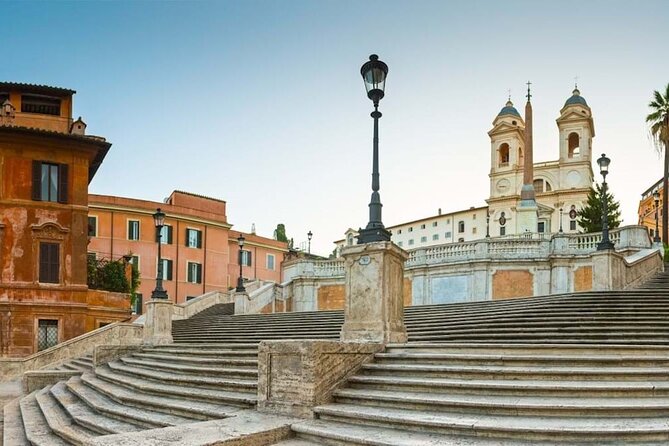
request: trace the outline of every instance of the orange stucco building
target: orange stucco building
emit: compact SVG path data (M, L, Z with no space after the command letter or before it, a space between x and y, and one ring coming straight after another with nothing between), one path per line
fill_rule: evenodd
M95 174L111 145L104 138L85 135L86 126L81 119L72 120L72 90L38 85L0 82L0 353L4 356L21 356L33 353L111 322L128 318L130 313L128 296L87 290L87 249L88 185Z
M172 301L179 303L213 290L226 290L235 285L239 274L239 249L237 239L240 232L232 230L227 218L225 201L180 191L175 191L162 203L130 198L89 194L89 255L99 258L116 259L126 256L132 256L132 262L137 265L140 272L139 302L147 302L155 286L158 268L157 237L152 215L158 207L167 215L161 238L161 257L163 261L163 286ZM281 282L281 263L288 250L286 243L252 234L244 233L243 275L245 279L258 279ZM139 313L143 310L139 305L134 310Z
M648 228L651 237L655 236L656 222L656 209L654 197L655 190L659 192L659 200L657 209L658 227L659 228L658 232L660 237L662 236L662 214L664 206L663 205L663 179L661 179L643 193L640 201L638 210L639 220L639 224Z

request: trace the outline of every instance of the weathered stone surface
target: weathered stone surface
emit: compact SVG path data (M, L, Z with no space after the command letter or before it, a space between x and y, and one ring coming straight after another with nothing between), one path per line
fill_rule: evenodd
M82 374L82 371L74 370L69 371L61 370L38 370L34 371L29 371L24 373L22 381L23 389L24 393L30 393L43 387L57 383L57 382L67 380L73 376L78 376Z
M492 275L493 288L493 292L492 296L493 300L500 299L505 299L519 297L530 297L534 295L534 282L533 274L527 270L498 270Z
M302 417L313 417L313 407L330 401L334 390L345 380L359 369L361 365L372 358L374 354L384 349L381 343L370 343L327 341L265 341L260 344L259 351L258 409L262 411Z
M592 278L593 290L604 291L625 289L637 286L649 279L655 274L662 269L663 261L660 249L656 248L642 250L635 254L625 257L620 253L608 250L598 251L591 255L592 261Z
M144 344L155 345L169 344L173 342L172 335L172 325L173 303L166 299L154 299L146 302L146 317L144 325L143 340Z
M290 425L298 420L293 418L261 414L253 410L245 410L236 413L230 417L225 419L150 430L138 433L111 435L92 439L85 442L83 446L162 446L166 445L195 446L260 446L271 445L291 436Z
M407 334L403 315L404 300L403 296L404 282L404 263L408 258L408 253L391 242L377 242L346 247L341 252L345 260L346 280L345 322L342 328L341 337L342 341L392 342L407 342Z
M122 356L141 350L142 346L137 344L133 345L96 345L93 355L93 362L94 368L119 358Z

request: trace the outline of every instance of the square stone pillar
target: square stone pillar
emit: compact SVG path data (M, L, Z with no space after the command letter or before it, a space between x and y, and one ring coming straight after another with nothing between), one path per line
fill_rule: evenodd
M173 342L172 329L173 303L166 299L151 299L146 304L146 314L143 332L143 343L147 345L154 345L169 344Z
M403 297L404 263L410 255L392 242L374 242L346 247L341 251L345 261L345 319L341 334L341 341L389 343L403 343L407 341L407 332L404 322Z
M249 296L246 291L240 292L234 291L233 294L234 310L234 314L245 314L248 312L250 305Z

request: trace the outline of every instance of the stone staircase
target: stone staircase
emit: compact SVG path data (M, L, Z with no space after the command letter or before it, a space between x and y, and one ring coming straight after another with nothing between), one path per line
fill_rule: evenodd
M91 437L185 424L206 420L224 418L235 412L255 406L257 391L257 345L238 343L234 345L174 345L146 348L70 379L34 392L21 399L5 406L4 446L41 445L81 445Z
M642 289L669 289L669 263L664 263L664 271L658 273L654 277L647 281L639 288Z
M350 378L346 386L337 391L332 403L316 408L318 419L293 425L296 438L279 443L285 446L328 445L442 445L639 444L667 444L669 435L669 291L659 287L620 292L593 292L501 301L411 307L404 309L410 343L390 346ZM338 339L343 319L341 311L232 316L215 307L196 318L174 321L172 345L147 348L92 370L90 357L60 367L81 369L82 375L32 393L5 407L4 445L81 445L92 438L223 418L255 405L257 390L257 342L272 339Z

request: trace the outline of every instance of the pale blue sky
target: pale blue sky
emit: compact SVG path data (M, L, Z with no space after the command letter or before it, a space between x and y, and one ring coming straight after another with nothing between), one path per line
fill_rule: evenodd
M612 159L610 183L615 196L622 201L624 223L635 224L639 195L662 175L661 163L650 145L644 121L651 92L669 83L669 60L667 56L669 1L467 1L237 1L141 2L0 2L3 43L3 80L40 83L76 89L75 114L83 116L90 133L107 137L114 145L92 183L90 192L159 200L178 188L227 200L229 221L246 232L255 223L259 234L269 236L280 221L298 244L313 230L313 251L326 255L347 228L365 226L370 192L372 110L358 70L369 54L375 52L390 66L386 95L381 104L381 192L386 226L433 215L441 207L446 212L483 204L489 193L489 129L510 88L518 110L523 110L525 81L533 81L535 162L558 159L558 135L555 120L578 75L581 92L593 110L596 129L593 152L606 152Z

